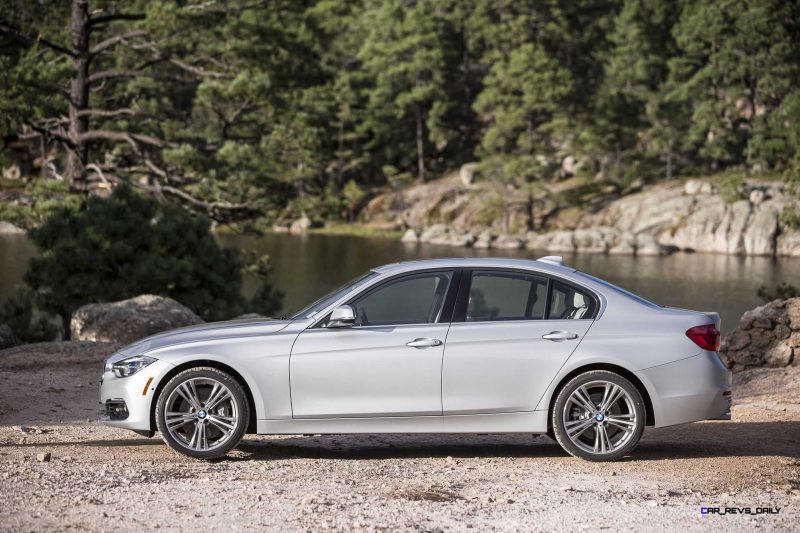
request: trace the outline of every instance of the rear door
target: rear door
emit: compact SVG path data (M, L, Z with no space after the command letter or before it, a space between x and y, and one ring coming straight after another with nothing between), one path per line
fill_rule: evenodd
M454 316L445 347L442 376L443 414L494 413L532 411L557 372L574 350L593 322L599 303L591 294L568 283L525 271L487 269L463 272Z

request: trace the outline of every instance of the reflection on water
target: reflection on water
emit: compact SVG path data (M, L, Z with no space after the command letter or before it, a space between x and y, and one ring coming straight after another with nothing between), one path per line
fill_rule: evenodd
M800 285L800 260L757 257L739 257L710 254L680 254L664 257L640 257L579 254L564 255L567 264L619 285L659 304L693 309L718 311L722 315L724 332L732 329L744 311L761 303L755 292L762 285L772 286L782 281ZM318 235L295 236L284 234L270 234L260 237L230 235L219 237L223 244L270 254L274 264L273 283L285 292L284 311L290 314L319 296L372 267L393 262L423 258L462 256L501 256L534 258L548 254L527 250L480 250L427 245L408 245L392 239ZM35 251L24 235L0 235L0 298L6 298L23 276L26 261ZM247 278L244 290L249 296L256 288L254 280Z
M27 267L27 260L35 254L35 248L25 234L0 234L0 301L4 300L13 292L16 285L21 281Z
M582 254L565 255L565 263L619 285L659 304L694 309L721 312L723 330L727 332L733 328L744 311L762 303L755 293L761 285L774 285L781 281L800 284L800 260L680 253L665 257L641 257ZM285 291L285 311L292 312L319 296L374 266L399 261L423 258L463 256L498 256L536 258L548 253L528 250L484 250L427 245L409 245L390 239L341 236L271 234L262 237L226 236L222 239L227 246L237 246L270 254L273 259L275 284ZM246 293L255 290L251 282L245 288Z

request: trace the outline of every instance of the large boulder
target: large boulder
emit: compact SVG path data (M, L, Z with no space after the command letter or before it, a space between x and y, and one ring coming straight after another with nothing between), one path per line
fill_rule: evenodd
M742 317L737 328L724 338L719 353L724 363L736 373L751 367L782 367L800 364L800 297L783 300L776 300L746 312Z
M189 309L178 302L169 298L153 295L141 295L134 298L116 302L84 305L75 311L71 317L70 328L72 340L83 341L110 342L128 344L145 337L164 331L180 327L203 323L202 319Z

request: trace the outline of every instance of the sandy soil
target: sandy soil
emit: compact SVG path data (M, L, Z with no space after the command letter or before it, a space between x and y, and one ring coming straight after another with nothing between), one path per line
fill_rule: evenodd
M86 343L34 345L0 353L0 530L117 530L214 528L224 530L413 530L426 531L656 529L796 530L800 514L800 368L757 370L737 375L733 421L712 421L648 431L632 458L614 464L594 464L571 458L546 437L492 435L249 437L227 459L211 463L189 460L173 453L157 438L145 439L131 432L107 428L94 421L99 413L96 384L102 359L115 346ZM702 516L700 507L780 507L779 514Z

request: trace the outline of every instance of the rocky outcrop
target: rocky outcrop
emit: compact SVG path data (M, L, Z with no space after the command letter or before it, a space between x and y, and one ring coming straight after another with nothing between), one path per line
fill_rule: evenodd
M509 212L510 236L502 235L499 219L486 220L486 212L481 211L487 199L498 194L487 182L463 179L472 167L434 182L414 185L402 191L378 196L369 203L361 216L368 224L404 229L412 228L419 242L456 246L473 246L481 248L526 247L542 251L650 255L662 255L677 251L720 253L733 255L800 256L800 232L781 223L779 214L789 204L800 210L800 204L784 195L784 183L754 181L746 184L739 200L731 202L723 198L710 179L692 179L685 182L674 181L650 187L611 202L593 211L564 210L547 217L550 230L524 234L518 229L525 227L524 212L516 207ZM411 234L407 233L403 241L413 242ZM554 187L566 187L565 182L559 182Z
M746 312L740 320L739 324L722 342L719 352L724 363L735 372L754 367L783 367L791 365L800 365L800 297L783 300L776 300Z
M133 342L141 338L174 328L203 323L202 319L189 309L176 301L166 297L151 295L141 295L134 298L116 302L84 305L75 311L71 317L70 328L72 339L78 341L112 342L126 344Z

